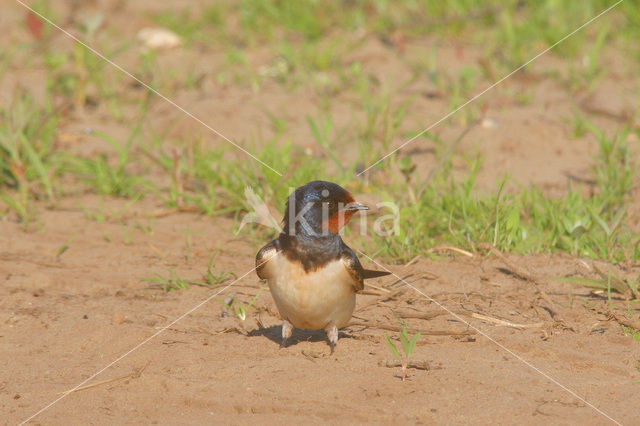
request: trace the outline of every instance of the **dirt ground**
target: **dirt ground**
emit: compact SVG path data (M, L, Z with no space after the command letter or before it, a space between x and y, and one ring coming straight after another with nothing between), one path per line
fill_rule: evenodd
M640 346L607 316L607 295L553 280L549 277L594 277L592 263L563 254L527 256L465 256L449 252L436 260L421 257L409 266L387 265L434 301L389 276L372 281L371 295L359 295L354 322L373 324L345 328L332 356L323 333L296 331L288 348L279 348L279 320L269 291L262 291L244 323L227 313L222 303L230 294L247 303L262 286L253 271L256 244L235 234L236 223L229 217L209 218L184 212L151 218L144 215L160 207L149 197L130 206L127 201L87 195L61 200L54 210L40 204L39 229L26 233L15 220L0 221L0 419L8 425L25 420L132 349L136 349L96 377L37 416L33 424L182 423L312 423L487 424L603 424L610 421L594 407L619 422L632 425L640 419L640 404L635 397L640 377ZM592 119L606 131L619 128L619 117L635 106L631 84L613 70L592 96L577 100L556 82L540 81L533 85L517 76L506 85L508 91L529 90L533 99L528 105L515 105L500 89L486 95L487 114L499 127L475 128L458 150L481 153L486 158L478 181L487 189L507 172L519 182L539 184L550 193L561 193L570 177L585 178L598 146L592 136L570 139L570 121L576 107L597 110ZM304 116L319 110L311 93L288 93L273 82L256 94L249 89L218 87L206 81L201 93L177 92L175 101L198 113L224 134L241 141L258 128L270 128L262 106L284 111L294 139L304 146L311 144ZM400 381L400 369L380 365L393 359L384 340L385 331L377 326L397 325L390 308L406 314L428 314L429 319L406 319L423 333L412 359L427 362L429 371L410 369L407 381ZM245 277L143 345L138 345L234 280L227 280L217 288L192 287L164 293L143 279L172 270L184 278L200 280L215 252L214 270ZM354 55L383 81L410 71L408 65L379 40L372 38ZM448 100L424 95L410 106L411 129L428 126L450 110ZM79 145L88 140L83 128L99 126L118 134L121 124L106 123L100 107L62 129ZM122 19L122 37L133 37L138 28L149 24L140 11L149 8L149 2L136 2L117 12ZM203 57L199 52L182 52L179 59L162 52L159 59L190 64L205 72L218 56ZM42 71L11 65L1 86L38 81ZM455 67L474 58L473 50L460 57L455 47L435 41L441 61ZM127 210L126 224L88 220L86 213L102 205L106 211ZM158 99L150 107L158 124L176 119L182 114ZM433 151L415 144L409 150L426 171L435 163ZM185 117L174 129L175 135L210 134ZM338 128L342 111L358 110L350 99L336 99L334 112ZM0 21L23 20L24 10L12 4ZM448 141L462 129L444 125L436 131ZM512 265L539 276L537 285L518 276ZM402 89L413 94L431 90L424 81ZM553 67L557 58L542 57L533 70ZM618 271L623 275L638 276L637 264ZM459 318L443 312L436 302L457 313ZM630 134L631 149L638 149L637 136ZM407 56L421 44L407 44ZM27 38L18 27L11 37ZM612 303L625 307L624 300L614 297ZM61 35L55 43L69 44ZM153 233L144 229L151 222Z
M354 326L346 328L332 357L323 333L297 332L288 348L279 348L279 320L268 291L261 294L256 303L261 313L252 315L243 323L231 316L224 316L220 297L214 298L89 382L98 385L71 394L33 420L39 423L173 423L332 422L465 423L604 423L606 419L532 368L537 368L617 420L631 425L638 417L638 404L632 399L640 374L637 370L640 346L597 311L606 311L606 296L546 280L542 288L555 303L555 319L548 313L549 303L537 296L535 286L511 274L499 258L461 256L435 261L422 260L409 266L390 266L394 272L454 312L475 312L530 328L501 326L462 314L462 318L532 365L528 366L451 315L439 315L429 320L407 319L411 325L424 331L412 359L429 362L430 371L411 370L405 383L399 379L400 369L378 365L392 359L383 339L384 332L372 327ZM157 219L153 236L136 230L131 245L122 242L120 225L85 220L84 214L71 206L43 213L44 231L26 234L11 223L1 222L1 311L0 406L7 424L20 422L108 364L217 291L198 287L165 293L140 280L173 267L181 277L199 279L207 266L210 253L223 246L214 268L233 271L239 276L251 270L254 252L246 242L229 236L230 220L214 222L196 215L180 214ZM395 325L390 306L403 313L439 313L440 307L409 287L404 293L374 305L379 296L360 295L354 321ZM566 255L508 257L510 263L535 271L540 276L590 276L582 262ZM258 280L252 272L223 293L242 298L257 293ZM401 288L393 277L379 278L374 285L394 291ZM69 249L56 258L56 253L70 233L75 235ZM185 259L185 231L191 228L190 258ZM95 203L96 199L75 200L85 206Z

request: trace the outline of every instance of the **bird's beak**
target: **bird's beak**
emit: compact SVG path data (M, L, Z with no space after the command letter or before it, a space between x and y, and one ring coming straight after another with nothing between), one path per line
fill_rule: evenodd
M368 206L355 202L353 202L346 205L345 210L350 211L369 210L369 208Z

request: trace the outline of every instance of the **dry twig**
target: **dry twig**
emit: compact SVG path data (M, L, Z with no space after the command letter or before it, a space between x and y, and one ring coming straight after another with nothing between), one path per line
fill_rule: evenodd
M558 314L552 309L555 308L555 304L551 299L539 286L544 280L536 276L527 270L516 265L507 259L505 255L492 245L487 243L482 243L478 244L478 249L484 249L489 251L498 257L512 273L521 278L536 285L536 290L541 297L550 305L548 309L553 310L554 316Z
M433 330L411 327L406 327L407 331L414 333L418 332L424 335L435 335L446 336L444 335L460 336L475 335L475 332L463 330ZM402 332L403 327L396 325L392 325L376 323L365 321L352 321L347 325L348 327L355 326L361 326L380 329L389 331Z
M440 309L432 311L424 312L416 312L396 311L396 313L400 318L407 319L418 319L429 320L442 315L446 315L452 312L456 314L463 314L467 312L461 309L450 310L450 312Z
M610 320L614 320L620 324L621 324L634 329L635 330L640 330L640 322L636 320L630 319L626 317L618 315L611 311L607 311L607 315Z
M139 378L144 370L145 370L151 362L147 362L147 364L142 367L137 368L132 372L126 375L90 384L73 389L66 391L60 393L63 394L68 394L80 391L85 390L105 384L111 383L117 381L127 379L132 379Z
M436 367L431 367L427 361L409 360L406 365L406 368L410 368L428 371L435 369L441 369L443 368L438 366ZM381 360L378 364L379 366L391 368L398 367L402 367L402 362L398 360Z
M529 324L523 324L513 323L508 321L482 314L461 309L455 309L450 311L438 310L421 313L419 312L405 312L401 311L395 313L400 317L404 319L420 319L429 320L439 316L452 313L460 315L464 315L492 323L499 326L503 326L520 329L542 327L545 322L541 322Z
M404 286L396 290L377 298L362 305L357 308L355 312L359 312L371 306L379 303L386 300L392 299L400 295L406 291L408 287Z
M503 326L520 329L531 328L536 328L544 326L544 322L541 322L529 324L519 324L510 322L497 318L492 317L482 314L472 312L467 314L474 318L489 322L499 326Z
M437 253L442 252L451 251L464 255L468 257L473 257L473 254L470 252L456 247L450 246L441 246L437 247L434 247L426 251L429 253Z

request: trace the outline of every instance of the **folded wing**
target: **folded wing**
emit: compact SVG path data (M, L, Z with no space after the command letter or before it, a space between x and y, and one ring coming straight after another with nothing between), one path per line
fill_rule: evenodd
M277 240L273 240L259 251L256 256L256 272L259 278L263 280L268 279L268 271L267 264L269 260L276 255L278 251L277 244Z

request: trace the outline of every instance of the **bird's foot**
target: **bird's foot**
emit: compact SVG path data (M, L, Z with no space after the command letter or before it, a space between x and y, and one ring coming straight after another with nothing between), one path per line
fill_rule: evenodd
M286 347L286 341L291 337L293 329L293 325L287 320L283 320L282 327L282 341L280 346L281 348Z
M328 337L329 342L331 349L331 355L333 354L338 341L338 329L336 325L330 325L325 329Z

